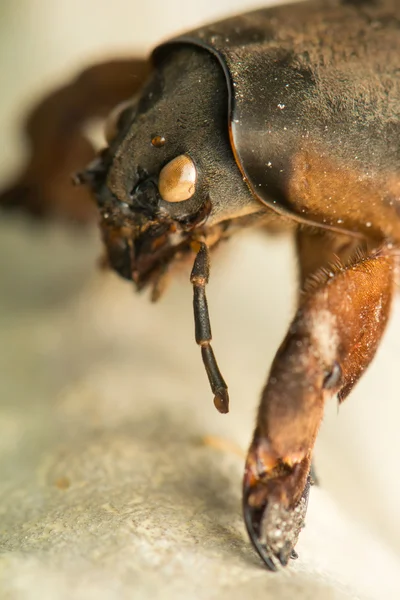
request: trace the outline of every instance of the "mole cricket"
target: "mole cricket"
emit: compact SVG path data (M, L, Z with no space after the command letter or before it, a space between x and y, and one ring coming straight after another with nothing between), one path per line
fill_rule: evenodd
M294 232L299 266L298 308L286 336L276 354L262 395L243 479L243 515L250 539L268 568L274 571L296 556L294 549L306 515L313 450L327 400L336 397L343 403L373 358L386 326L395 289L400 241L400 7L397 0L310 0L301 3L257 10L199 28L159 45L149 59L116 60L87 69L75 80L47 97L29 116L26 126L31 145L30 161L18 180L0 195L2 207L22 208L36 215L57 215L83 223L97 217L111 267L140 290L150 286L154 300L160 296L174 264L185 259L194 261L190 279L193 286L195 333L216 405L221 414L229 411L228 389L211 348L211 330L205 290L209 277L209 254L217 245L243 227L276 228L277 223ZM84 134L87 123L94 118L104 118L111 111L106 123L107 146L97 155ZM79 171L75 181L85 185L72 189L69 174Z

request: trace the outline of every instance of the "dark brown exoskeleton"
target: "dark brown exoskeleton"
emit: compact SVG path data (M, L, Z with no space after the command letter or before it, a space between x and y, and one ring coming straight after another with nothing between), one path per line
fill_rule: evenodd
M154 298L159 296L173 263L193 256L192 275L196 337L219 412L228 412L228 391L213 354L205 289L209 276L209 250L243 226L267 223L278 216L295 230L300 271L299 307L276 357L262 396L253 439L246 462L243 489L244 518L252 543L271 570L288 563L304 521L309 491L312 453L326 401L336 395L342 403L374 356L387 322L395 285L400 228L400 91L398 58L400 54L400 9L396 0L313 0L303 3L252 12L196 30L157 47L151 59L152 69L142 60L114 67L124 84L129 72L132 96L113 114L107 125L108 146L78 178L95 192L103 237L111 266L140 289L151 284ZM112 100L106 96L107 76L97 78L79 126L94 113L102 115ZM121 84L121 99L128 94Z

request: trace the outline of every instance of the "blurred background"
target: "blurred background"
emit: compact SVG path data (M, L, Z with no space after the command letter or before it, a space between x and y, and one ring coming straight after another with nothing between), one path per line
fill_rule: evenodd
M50 469L56 467L60 443L64 449L82 442L88 434L92 441L106 429L117 433L122 423L129 423L137 414L151 416L154 406L161 415L188 415L194 435L221 437L245 451L250 440L258 398L273 357L294 311L296 294L296 265L292 242L289 237L269 238L251 231L229 242L214 259L208 295L213 328L214 348L231 392L231 413L225 418L215 411L194 338L189 273L182 273L157 305L150 304L147 294L136 296L130 286L110 273L99 273L96 264L102 248L95 228L77 229L57 223L43 224L18 215L1 215L0 228L0 483L4 539L19 553L25 522L37 524L50 509L57 511L57 499L44 499L42 487ZM3 0L0 5L0 68L2 87L0 98L0 188L6 186L19 171L27 152L20 126L27 110L49 91L95 61L147 53L160 40L210 20L258 6L250 0L157 1L117 0L68 0ZM394 559L400 554L400 481L398 476L400 407L399 402L400 311L397 299L387 334L371 368L339 411L333 401L329 407L317 444L316 464L322 487L339 511L377 542L369 556L370 563L359 568L386 573L379 554L381 547ZM345 576L347 558L335 565L339 580ZM321 539L321 549L332 542Z

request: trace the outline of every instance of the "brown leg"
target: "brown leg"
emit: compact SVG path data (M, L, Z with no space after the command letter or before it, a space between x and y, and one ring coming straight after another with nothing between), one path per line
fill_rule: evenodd
M92 146L86 138L84 129L91 120L97 118L104 118L115 105L130 97L141 87L150 69L148 62L141 59L135 60L120 60L96 65L85 70L74 81L45 98L30 114L24 126L30 147L30 155L26 166L16 182L0 194L0 207L22 209L36 216L50 215L77 222L86 222L94 219L96 214L95 206L88 188L72 188L71 177L73 173L85 167L96 155Z
M303 289L300 294L299 307L286 336L274 360L268 382L262 394L253 441L248 454L244 479L244 515L249 534L257 550L269 568L274 570L279 563L287 564L304 522L309 489L312 452L323 414L325 402L337 394L341 402L346 397L374 356L387 323L394 287L396 266L394 254L389 246L377 249L358 248L351 258L352 241L325 234L312 235L303 230L298 232L297 243Z

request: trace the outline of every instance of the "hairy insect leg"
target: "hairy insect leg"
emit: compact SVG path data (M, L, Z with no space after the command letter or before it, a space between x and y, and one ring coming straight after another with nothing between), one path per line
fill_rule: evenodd
M253 544L268 567L275 570L279 564L285 565L290 557L304 523L311 480L310 470L314 445L323 415L325 402L336 395L342 402L372 360L380 341L388 319L395 284L396 259L389 246L371 250L358 248L352 255L350 245L325 234L309 235L303 231L298 234L298 247L302 281L305 280L300 296L299 307L286 336L274 359L269 378L263 392L257 418L255 433L246 462L243 505L246 525ZM317 269L318 257L322 260Z
M191 274L190 280L193 285L193 300L195 327L195 334L196 342L200 345L203 362L207 373L211 388L214 394L214 404L218 411L226 414L229 410L229 398L227 386L220 372L210 343L212 338L208 307L205 288L209 280L209 253L207 245L203 242L199 242L200 247L197 253Z
M85 129L92 120L105 118L115 105L132 96L141 86L149 71L149 64L144 59L135 60L117 60L99 64L85 70L69 84L54 91L32 110L25 122L25 131L29 146L28 162L14 183L0 193L0 207L7 209L18 209L39 217L50 215L67 220L84 223L96 219L97 211L90 192L86 187L72 188L71 178L74 172L83 168L95 157L95 150L87 138Z

